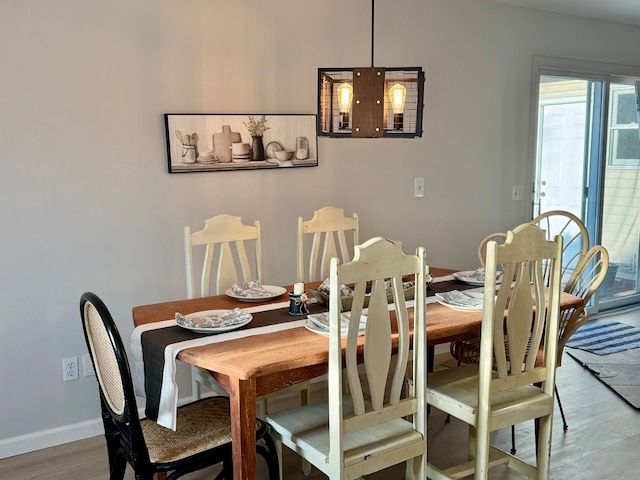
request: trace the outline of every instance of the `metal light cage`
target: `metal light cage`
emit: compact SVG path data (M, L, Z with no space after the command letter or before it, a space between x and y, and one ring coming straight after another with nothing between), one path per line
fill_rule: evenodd
M370 67L368 68L319 68L318 73L318 103L317 132L318 136L371 138L380 137L422 137L422 124L424 81L424 73L421 67L397 68ZM401 84L406 90L403 114L394 115L389 95L389 89L397 83ZM337 89L345 81L353 86L353 98L349 112L340 112Z

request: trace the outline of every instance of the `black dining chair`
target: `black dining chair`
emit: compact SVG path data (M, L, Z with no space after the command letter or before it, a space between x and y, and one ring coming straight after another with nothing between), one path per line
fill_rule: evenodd
M231 479L233 475L230 411L228 398L218 396L200 400L178 408L176 431L161 426L152 420L139 418L129 363L120 335L111 315L101 299L88 291L81 296L80 309L85 338L93 364L99 386L101 410L107 447L111 480L123 480L128 462L134 470L136 480L151 480L156 473L165 474L169 480L222 462L222 470L215 479ZM277 454L267 424L256 418L256 429L257 453L266 460L270 480L277 480L279 473Z

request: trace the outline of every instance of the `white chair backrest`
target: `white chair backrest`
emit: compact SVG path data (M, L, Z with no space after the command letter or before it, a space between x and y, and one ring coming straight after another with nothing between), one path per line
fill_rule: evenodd
M502 243L507 236L507 234L502 232L495 232L484 237L479 244L478 247L477 253L481 268L484 267L486 262L486 246L489 241L494 240L499 243Z
M425 400L426 364L426 338L425 327L426 289L424 248L419 248L416 255L404 255L400 244L378 237L355 247L354 261L341 265L336 257L331 260L330 281L329 392L330 464L343 465L343 435L386 422L394 418L413 417L414 430L426 436L426 404ZM346 343L345 367L343 371L340 288L344 284L354 284L354 295L351 312ZM415 275L416 284L413 329L413 343L411 343L409 314L405 300L402 278L407 275ZM370 291L364 336L359 336L359 328L366 292L370 287ZM405 398L401 396L409 364L413 369L413 387ZM353 414L347 414L351 409L343 404L343 375L347 376L348 389L353 406ZM389 309L385 280L393 292L394 316ZM366 380L360 377L358 363L359 350L362 355ZM397 334L396 363L392 362L394 338ZM365 402L365 382L371 397ZM360 348L358 344L361 340L364 345Z
M554 210L540 214L530 222L545 230L547 240L551 240L557 235L563 236L563 256L561 272L562 283L565 284L579 263L581 258L585 256L590 247L590 241L588 232L582 220L575 215L569 212L560 210ZM548 269L545 268L545 276L548 277Z
M494 240L487 243L486 277L480 351L480 402L487 401L489 392L499 389L509 389L515 386L544 382L545 393L549 384L553 393L555 377L560 298L560 278L562 251L562 239L559 235L554 241L547 241L543 230L532 224L524 224L507 233L506 241L500 246ZM514 278L514 283L503 282L498 286L496 295L496 271L498 266L504 270L504 278ZM536 355L544 344L544 361L542 365L536 366ZM544 277L545 265L548 269L549 277ZM541 316L535 312L547 312ZM494 366L497 378L493 378Z
M336 257L343 262L348 262L352 257L351 253L354 246L359 243L359 229L358 216L354 212L353 217L344 216L344 210L331 206L327 206L314 211L312 219L305 221L302 217L298 217L297 240L297 282L325 280L329 274L329 266L331 258ZM305 237L308 235L312 235L312 240L308 256L305 262ZM305 263L307 267L307 275L305 279Z
M260 222L256 221L253 226L243 224L241 216L234 216L227 214L220 214L205 221L205 229L192 233L189 226L184 228L184 240L187 286L187 298L222 294L234 283L256 280L263 281L262 262L262 252ZM203 265L200 277L200 292L196 291L193 246L205 246ZM247 250L253 243L252 256L254 261L250 262ZM215 269L212 274L214 259L216 264ZM213 289L210 283L213 276Z

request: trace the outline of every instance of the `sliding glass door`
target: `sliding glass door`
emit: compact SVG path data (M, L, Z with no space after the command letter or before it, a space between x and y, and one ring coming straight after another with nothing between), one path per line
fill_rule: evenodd
M553 68L546 71L542 66L538 69L535 156L534 215L552 210L567 210L581 218L589 231L591 244L603 244L610 253L610 267L606 278L590 308L599 311L640 302L640 135L633 82L639 77L604 74L599 68L594 68L595 73L585 73L588 69L578 72L571 68L563 72L555 63Z

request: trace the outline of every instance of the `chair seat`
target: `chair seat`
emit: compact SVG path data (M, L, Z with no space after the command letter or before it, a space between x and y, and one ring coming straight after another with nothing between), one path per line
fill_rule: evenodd
M472 421L478 411L478 388L479 374L477 365L464 365L454 368L435 372L428 375L426 398L429 404L464 421ZM519 422L518 418L522 416L524 420L530 418L531 412L535 411L542 415L553 411L553 396L545 394L537 387L529 384L490 393L491 412L490 417L491 421L490 430L492 431Z
M213 397L183 406L178 409L176 431L161 426L155 422L147 419L141 420L141 425L151 462L156 464L171 463L200 453L225 444L231 448L231 427L229 403L227 398L221 397ZM256 420L256 431L266 430L265 424Z
M415 431L412 423L402 419L396 419L367 428L343 436L345 448L344 457L344 467L352 467L360 463L369 462L377 468L359 470L362 475L378 470L379 461L387 461L389 465L400 463L414 457L426 449L426 440L421 434ZM322 470L321 465L328 465L329 445L329 403L319 403L280 413L268 417L268 421L273 431L281 435L282 443L311 461ZM343 408L346 416L354 411L350 395L344 395L343 400ZM329 470L323 470L325 474Z

